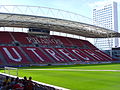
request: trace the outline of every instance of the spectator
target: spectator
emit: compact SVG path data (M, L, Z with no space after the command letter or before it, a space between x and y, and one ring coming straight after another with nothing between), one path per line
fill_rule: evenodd
M10 87L8 88L12 89L15 84L16 83L14 78L11 78L10 85Z
M13 89L18 90L24 90L24 86L22 82L22 80L19 80L13 87Z
M32 81L32 77L29 77L29 79L27 85L27 90L34 90L34 85Z
M4 81L5 85L6 84L10 83L10 80L8 76L7 75Z
M1 84L0 90L57 90L55 88L48 86L39 84L32 81L32 77L29 77L28 81L26 76L25 75L24 79L19 79L18 76L15 80L15 78L11 78L11 82L8 76L7 75L5 79Z
M7 88L7 86L5 82L4 81L0 89L1 90L6 90Z
M24 90L27 90L27 82L28 84L27 77L25 75L23 80Z

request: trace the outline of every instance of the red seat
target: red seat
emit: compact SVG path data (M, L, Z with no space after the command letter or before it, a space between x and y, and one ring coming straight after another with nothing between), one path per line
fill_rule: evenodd
M53 36L54 38L59 40L59 41L63 43L59 44L60 45L68 46L72 46L72 43L66 38L68 37L57 36Z
M106 57L105 59L105 55L104 57L103 55L98 53L94 50L86 49L82 49L82 51L83 51L92 57L97 61L109 61Z
M22 44L32 44L32 41L29 40L29 37L27 33L17 32L12 32L12 34L15 40L20 42Z
M99 50L93 50L91 51L96 52L97 55L102 57L107 61L113 61L114 59L110 56L103 52Z
M0 43L3 44L11 44L13 41L12 37L11 37L9 32L0 32Z
M0 50L7 61L7 63L16 64L23 64L21 63L25 64L30 63L19 49L18 47L14 46L0 46Z
M80 58L81 61L96 61L92 58L87 54L83 52L81 51L83 50L77 49L67 48L68 51L72 53L76 56Z
M41 50L40 52L40 49L35 47L22 47L23 49L28 55L35 63L52 63L54 61L50 60L50 58L45 55L44 54Z
M58 54L54 48L54 50L51 48L40 48L42 49L53 58L54 61L55 59L55 62L59 63L63 62L61 63L70 62L64 58L65 57L60 56L59 52Z
M86 45L91 49L98 49L88 41L84 40L83 44Z
M0 43L5 45L8 44L8 45L12 43L13 41L17 41L21 43L21 44L28 44L32 46L33 45L37 43L38 44L44 47L29 47L26 45L26 47L20 47L18 48L17 46L0 46L0 49L5 59L6 59L8 63L13 64L28 64L33 62L28 61L26 56L28 56L30 57L31 61L32 61L37 64L41 63L45 64L52 63L62 63L77 62L84 62L88 61L94 62L98 61L100 62L109 61L113 61L116 59L113 59L108 55L104 53L98 49L88 41L79 39L77 39L66 37L52 35L44 36L39 36L31 35L27 33L19 32L0 32ZM25 57L21 50L23 50L27 54ZM0 59L0 64L3 63ZM61 48L57 48L59 47L57 46L62 46ZM73 46L76 46L74 49ZM64 45L64 48L62 48L63 47ZM19 49L21 48L23 49ZM70 47L72 48L69 48ZM81 49L78 49L79 48Z
M55 48L55 50L65 58L71 62L79 61L81 60L74 55L67 51L66 50L65 48Z
M4 64L0 58L0 65L3 64Z
M83 47L84 43L83 45L83 40L72 38L67 38L72 44L72 45L80 47Z

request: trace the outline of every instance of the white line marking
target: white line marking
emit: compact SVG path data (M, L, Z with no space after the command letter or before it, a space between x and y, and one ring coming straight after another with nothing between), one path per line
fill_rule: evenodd
M60 71L109 71L116 72L120 72L120 70L89 70L77 69L23 69L26 70L47 70Z

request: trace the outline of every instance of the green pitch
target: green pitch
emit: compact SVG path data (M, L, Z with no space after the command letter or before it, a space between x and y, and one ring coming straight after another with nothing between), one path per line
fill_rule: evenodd
M32 77L34 80L50 84L66 88L73 90L120 90L120 64L109 64L107 65L83 65L65 66L55 66L39 67L21 68L19 70L19 76L21 77L28 76L26 77L32 76ZM43 70L38 70L41 69Z

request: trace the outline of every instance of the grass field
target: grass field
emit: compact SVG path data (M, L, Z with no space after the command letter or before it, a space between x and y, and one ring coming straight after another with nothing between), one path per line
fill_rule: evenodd
M66 88L73 90L120 90L120 64L109 64L107 65L81 65L63 66L56 66L38 67L20 68L19 71L19 76L21 77L28 76L26 77L32 76L32 77L34 80L50 84ZM89 70L93 70L94 71L89 71ZM2 69L1 72L3 72ZM85 71L86 70L88 71Z

